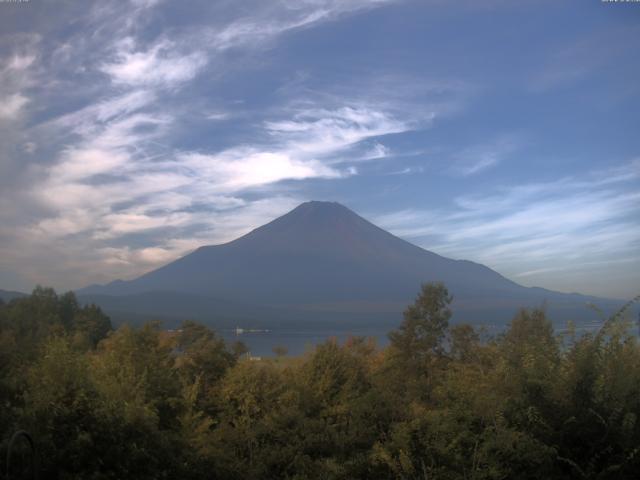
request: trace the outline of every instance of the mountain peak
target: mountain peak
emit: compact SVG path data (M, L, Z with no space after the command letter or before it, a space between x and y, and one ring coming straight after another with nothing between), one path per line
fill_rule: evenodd
M295 238L297 241L316 243L320 236L326 241L335 240L335 236L349 232L350 236L354 231L362 229L366 224L366 228L377 228L348 208L338 202L320 201L315 200L302 203L284 215L254 230L244 237L254 238L268 236L270 241L276 236L285 235L288 242Z
M312 200L302 203L288 213L291 214L303 214L340 215L348 214L353 215L357 215L357 214L345 206L337 202Z
M341 204L337 202L333 201L312 200L301 203L297 208L303 208L307 209L312 208L319 209L339 208L348 210L348 208Z

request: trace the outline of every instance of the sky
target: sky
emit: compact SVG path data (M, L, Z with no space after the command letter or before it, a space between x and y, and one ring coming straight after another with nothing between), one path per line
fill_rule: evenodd
M481 262L520 284L615 298L631 298L640 290L640 3L537 0L456 0L191 0L22 1L0 3L0 288L27 291L38 283L62 290L138 276L202 246L227 242L311 199L337 201L398 236L444 256Z

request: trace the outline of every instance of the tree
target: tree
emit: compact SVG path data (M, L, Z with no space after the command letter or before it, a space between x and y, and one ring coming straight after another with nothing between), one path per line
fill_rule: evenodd
M236 358L235 353L229 351L223 339L217 336L212 330L201 324L191 321L186 321L182 324L180 332L176 339L176 347L178 354L176 358L176 364L185 385L193 385L197 383L196 403L205 410L209 410L216 395L217 384L229 368L235 364Z
M442 341L446 334L451 313L449 308L452 298L442 282L423 284L420 293L413 304L404 311L404 319L398 330L392 331L389 335L392 347L396 350L397 354L406 361L415 365L423 364L429 355L440 355L442 351Z
M101 339L105 339L112 329L110 318L101 311L100 307L92 304L77 310L73 318L73 329L77 335L87 342L91 348L95 348Z
M480 343L480 339L478 334L472 326L467 324L454 325L450 330L450 355L455 360L463 362L469 362L474 360L474 352L478 347Z
M66 331L73 329L74 318L80 309L76 296L73 292L69 291L57 297L57 305L58 315L62 324Z
M292 461L284 446L294 439L286 427L292 421L278 421L283 417L287 418L296 412L295 397L291 398L289 385L283 372L266 362L241 361L227 372L222 382L218 399L221 412L220 423L212 433L211 448L220 452L217 456L217 467L223 478L238 479L285 478L285 474L281 469Z

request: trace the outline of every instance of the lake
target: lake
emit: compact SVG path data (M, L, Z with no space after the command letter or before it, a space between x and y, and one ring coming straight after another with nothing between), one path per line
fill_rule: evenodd
M379 347L385 347L389 341L387 335L395 326L380 326L364 327L360 326L349 329L321 329L285 328L254 332L246 330L238 334L235 329L225 329L217 331L227 342L242 341L248 348L252 356L263 357L274 356L273 349L277 347L286 347L289 356L301 355L315 346L333 338L342 343L350 337L359 336L373 338ZM482 338L487 338L500 334L505 328L504 324L485 324L476 326L477 329L482 329ZM593 321L576 324L575 329L577 334L597 331L603 323ZM559 334L567 333L566 324L555 324L555 331Z

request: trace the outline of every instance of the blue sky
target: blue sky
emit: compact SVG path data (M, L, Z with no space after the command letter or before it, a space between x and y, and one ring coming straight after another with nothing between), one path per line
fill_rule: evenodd
M338 201L399 236L442 255L479 261L522 284L621 298L630 297L640 290L640 34L640 4L591 1L433 1L425 0L133 1L61 2L32 0L24 3L0 3L0 288L27 290L40 283L64 289L137 276L203 245L228 241L311 199Z

